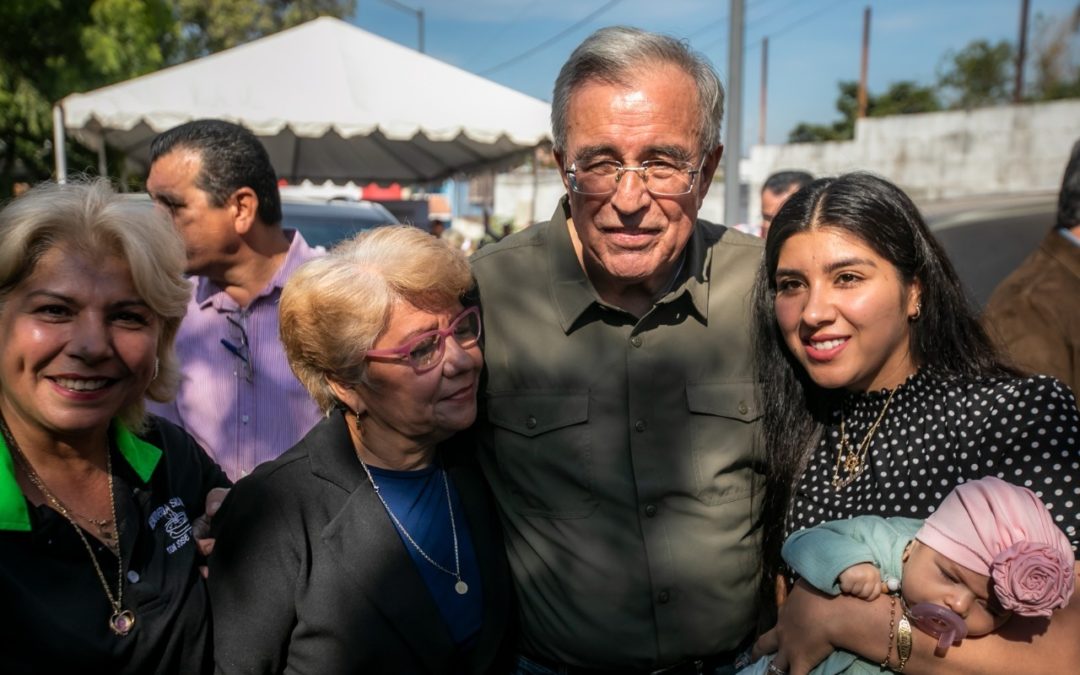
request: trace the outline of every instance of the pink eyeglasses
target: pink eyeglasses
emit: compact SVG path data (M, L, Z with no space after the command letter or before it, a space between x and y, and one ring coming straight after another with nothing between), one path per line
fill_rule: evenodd
M381 349L371 349L366 352L365 357L396 358L406 359L417 374L432 369L441 362L445 349L445 339L452 336L461 348L470 348L477 343L481 333L481 321L478 307L474 306L466 309L455 317L446 329L429 331L419 334L398 347Z

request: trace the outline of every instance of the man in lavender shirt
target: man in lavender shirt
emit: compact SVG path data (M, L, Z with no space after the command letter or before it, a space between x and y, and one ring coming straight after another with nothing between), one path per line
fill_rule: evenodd
M150 404L149 410L182 426L195 437L234 481L251 472L257 464L274 458L297 442L320 418L319 410L290 370L279 338L278 299L286 279L301 263L319 254L294 230L284 230L276 175L264 147L251 133L237 125L217 120L197 120L168 130L153 140L147 190L154 201L168 211L186 244L188 274L192 275L193 293L176 342L182 377L176 399L172 404Z

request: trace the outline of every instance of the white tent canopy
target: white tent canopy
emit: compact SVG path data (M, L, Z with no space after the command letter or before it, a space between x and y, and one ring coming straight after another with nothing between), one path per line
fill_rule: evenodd
M93 149L103 143L121 150L138 166L147 166L150 142L156 134L195 118L218 118L240 123L262 139L280 176L290 179L425 182L498 164L549 138L549 104L379 37L340 20L326 17L207 57L84 94L71 94L59 103L64 129Z

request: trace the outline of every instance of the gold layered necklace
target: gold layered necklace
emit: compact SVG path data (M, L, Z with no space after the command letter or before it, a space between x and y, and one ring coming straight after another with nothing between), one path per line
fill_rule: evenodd
M852 449L845 427L845 412L841 407L840 442L837 452L831 484L834 489L838 491L844 489L858 478L866 470L868 453L873 438L888 409L892 399L899 387L899 385L890 392L880 412L863 438L857 449ZM841 467L844 473L841 477Z
M75 518L74 512L63 504L47 487L17 443L2 416L0 416L0 429L9 448L18 460L29 480L48 501L73 527L86 549L113 611L108 621L110 629L118 636L124 636L130 633L135 624L135 616L133 612L122 607L123 593L123 562L121 553L119 528L117 519L111 456L111 452L106 451L106 465L111 513L111 519L102 521L83 517L101 531L110 523L114 528L110 534L102 537L109 548L116 554L118 562L117 587L115 597L106 579L105 575L89 542Z

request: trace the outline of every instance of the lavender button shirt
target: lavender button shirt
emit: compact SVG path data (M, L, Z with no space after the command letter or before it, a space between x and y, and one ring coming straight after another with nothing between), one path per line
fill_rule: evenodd
M234 481L250 473L257 464L276 458L299 440L322 416L308 393L291 372L279 336L278 305L281 289L290 274L304 262L323 253L308 246L298 231L285 230L292 240L283 265L267 286L245 309L205 277L194 277L193 294L177 337L176 349L181 365L181 380L175 401L168 404L148 402L149 411L176 423L189 432Z

